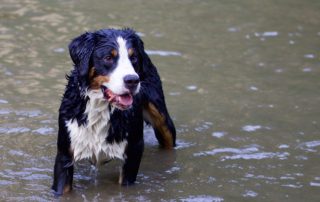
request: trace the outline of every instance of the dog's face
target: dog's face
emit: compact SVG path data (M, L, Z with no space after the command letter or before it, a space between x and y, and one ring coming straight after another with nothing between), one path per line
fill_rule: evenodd
M141 58L142 58L140 49L143 49L143 44L139 37L131 30L127 29L128 30L102 30L92 33L86 33L73 40L69 46L71 58L72 58L83 82L88 90L101 90L105 97L111 104L119 109L124 110L130 108L133 102L133 96L139 92L140 84L139 71L142 65Z
M93 51L91 58L92 67L89 68L89 73L90 89L101 89L107 100L119 109L127 109L133 104L133 96L139 92L140 86L140 79L137 72L138 68L138 57L136 48L129 38L125 39L124 36L118 35L112 36L104 35L96 36L98 42Z

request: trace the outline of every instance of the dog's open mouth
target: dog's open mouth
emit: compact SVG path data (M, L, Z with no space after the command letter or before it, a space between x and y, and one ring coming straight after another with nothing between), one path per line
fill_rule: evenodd
M112 92L110 89L106 88L102 88L105 97L108 101L108 102L118 108L118 109L125 110L131 107L133 102L133 98L132 94L128 93L123 94L119 95Z

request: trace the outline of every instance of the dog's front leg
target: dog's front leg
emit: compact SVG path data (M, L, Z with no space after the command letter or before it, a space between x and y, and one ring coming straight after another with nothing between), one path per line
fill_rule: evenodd
M138 172L144 148L144 142L142 137L138 142L130 142L129 140L128 145L126 151L126 158L120 176L119 183L125 186L127 186L133 184L136 180L136 179Z
M74 170L72 157L68 154L62 154L64 153L58 151L58 153L56 157L54 169L54 181L52 187L52 188L55 192L54 194L58 196L70 191L71 191L72 187L73 175Z

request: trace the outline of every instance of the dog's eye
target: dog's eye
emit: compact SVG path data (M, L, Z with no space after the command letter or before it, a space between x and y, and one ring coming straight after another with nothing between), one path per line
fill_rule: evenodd
M113 57L109 55L105 57L104 58L103 60L107 63L112 63L113 61Z
M132 63L137 63L138 61L138 57L136 56L131 56L130 59Z

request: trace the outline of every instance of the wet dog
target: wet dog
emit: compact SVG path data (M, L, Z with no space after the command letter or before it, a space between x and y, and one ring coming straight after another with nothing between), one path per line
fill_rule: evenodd
M64 93L59 111L59 126L57 146L57 152L54 169L54 180L52 188L57 196L72 190L74 162L84 159L88 159L95 165L102 164L114 158L123 160L123 167L120 173L119 184L128 185L135 183L144 147L143 133L144 121L153 126L157 140L161 146L169 149L175 146L176 133L174 125L168 113L166 106L160 78L156 68L152 63L145 51L143 43L139 36L131 29L104 29L94 32L87 32L72 40L69 46L70 55L75 67L67 77L68 83Z

